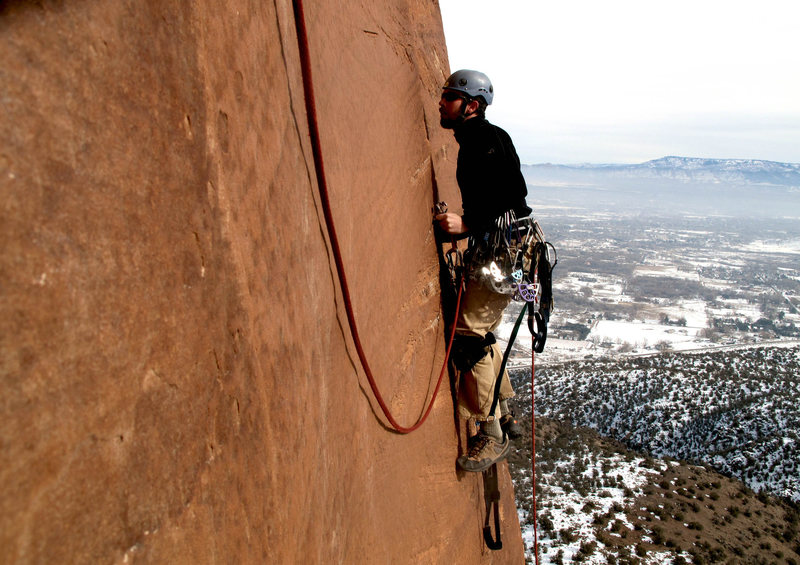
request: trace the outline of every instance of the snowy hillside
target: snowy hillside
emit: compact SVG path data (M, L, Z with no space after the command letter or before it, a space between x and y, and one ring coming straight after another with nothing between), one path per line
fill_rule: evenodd
M688 180L694 180L701 179L716 182L740 182L781 185L799 187L800 183L800 164L775 162L771 161L736 159L723 160L680 157L671 156L624 168L633 171L648 171L674 178L682 178Z
M517 441L509 460L526 548L526 563L533 563L537 537L539 563L561 565L570 563L648 565L720 563L742 564L781 563L796 565L800 556L800 505L762 493L758 495L737 480L720 475L709 468L668 459L658 459L626 449L622 443L602 436L587 428L577 428L542 417L536 419L537 485L536 512L532 504L530 414L530 388L512 375L516 388L525 399L518 403L525 437Z
M643 450L657 456L667 456L711 465L719 471L739 478L756 491L764 490L800 502L800 346L689 354L672 354L607 361L576 362L545 368L537 374L536 410L545 416L592 428L604 435L618 439L630 447Z
M531 207L559 254L553 280L556 305L544 354L536 354L536 417L552 423L542 438L537 424L537 474L541 563L800 563L800 346L800 272L797 260L800 238L800 165L750 160L714 160L667 157L638 165L524 166ZM521 439L509 459L530 559L532 555L531 450ZM517 411L523 423L530 419L530 336L523 326L510 358ZM499 342L507 340L520 305L513 304L497 334Z

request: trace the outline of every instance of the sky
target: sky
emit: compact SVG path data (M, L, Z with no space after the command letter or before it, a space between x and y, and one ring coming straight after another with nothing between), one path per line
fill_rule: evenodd
M639 163L665 156L766 160L800 163L800 0L482 0L439 0L451 71L463 68L485 71L495 87L495 97L486 117L510 133L523 163Z

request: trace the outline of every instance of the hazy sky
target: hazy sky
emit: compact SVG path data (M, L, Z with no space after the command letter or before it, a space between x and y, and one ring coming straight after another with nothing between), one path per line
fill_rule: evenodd
M510 132L524 163L636 163L669 155L718 158L740 158L800 162L800 0L495 0L439 0L452 70L470 68L485 71L495 86L495 101L486 114L489 119Z

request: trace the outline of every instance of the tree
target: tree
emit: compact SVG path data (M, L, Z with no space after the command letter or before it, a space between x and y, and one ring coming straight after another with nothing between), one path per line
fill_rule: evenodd
M665 352L672 351L672 345L669 341L663 340L661 340L655 344L655 348L659 351L661 352Z

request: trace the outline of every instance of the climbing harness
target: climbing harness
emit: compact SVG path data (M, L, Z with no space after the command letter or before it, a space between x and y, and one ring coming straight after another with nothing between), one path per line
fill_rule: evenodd
M362 347L354 315L353 308L337 235L334 226L322 153L311 70L311 64L306 26L302 0L293 0L293 4L297 37L305 97L306 112L308 119L314 164L324 217L339 280L349 326L354 345L373 394L387 420L395 431L406 434L418 429L426 420L431 411L447 368L456 326L455 319L451 329L444 362L431 398L426 410L416 423L407 427L399 424L389 410L379 390ZM460 303L463 285L460 279L458 285L458 295L456 301L456 318Z

